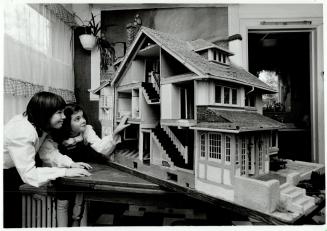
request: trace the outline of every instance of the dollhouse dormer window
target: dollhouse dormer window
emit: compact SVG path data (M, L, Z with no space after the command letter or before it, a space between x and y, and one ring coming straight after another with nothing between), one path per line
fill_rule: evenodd
M228 65L229 64L229 60L228 56L225 52L221 51L218 49L210 49L209 52L209 61L213 61L219 63Z
M237 89L235 88L225 87L218 85L216 85L215 88L215 103L219 104L236 105L237 105Z

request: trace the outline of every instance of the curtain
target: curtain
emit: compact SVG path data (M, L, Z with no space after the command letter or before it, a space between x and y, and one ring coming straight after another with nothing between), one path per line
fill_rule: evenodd
M42 90L51 91L61 95L67 101L75 101L75 97L73 92L74 87L72 29L49 11L43 4L18 4L10 3L5 5L4 23L5 21L4 33L4 123L14 115L25 111L27 103L32 95Z

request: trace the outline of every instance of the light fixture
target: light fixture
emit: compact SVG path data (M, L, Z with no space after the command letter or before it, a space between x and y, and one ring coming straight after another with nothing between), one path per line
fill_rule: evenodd
M312 21L308 21L304 20L305 21L261 21L260 24L263 25L311 25L312 23Z

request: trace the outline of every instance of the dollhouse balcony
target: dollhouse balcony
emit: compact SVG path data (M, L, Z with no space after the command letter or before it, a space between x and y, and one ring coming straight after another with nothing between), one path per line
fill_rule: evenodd
M163 125L169 126L186 127L191 127L197 124L197 121L193 119L161 119L160 123Z

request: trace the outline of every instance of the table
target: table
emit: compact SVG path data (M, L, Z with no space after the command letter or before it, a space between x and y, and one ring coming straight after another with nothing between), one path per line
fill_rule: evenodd
M169 183L144 175L144 179L140 178L142 174L134 172L130 169L126 169L113 163L109 163L103 165L99 164L91 164L94 168L90 171L92 175L88 177L66 177L57 179L58 183L71 186L77 193L80 200L117 203L125 203L131 206L139 206L143 207L155 205L165 208L168 208L173 206L181 209L198 208L205 208L210 212L206 214L214 213L216 217L222 216L230 222L221 222L225 225L231 225L233 221L253 221L257 224L303 224L307 218L311 216L324 207L324 200L310 213L293 221L292 223L286 223L282 221L265 214L205 195L198 193L194 190L189 189L172 187ZM75 221L78 225L80 217L76 217Z
M75 204L75 210L80 211L80 215L73 217L73 226L79 226L81 219L83 208L82 201L91 202L102 202L97 205L105 203L118 204L127 204L130 209L123 214L136 217L146 213L149 218L147 222L143 221L137 222L132 225L169 225L175 223L189 222L186 224L204 225L208 224L213 225L231 225L227 221L232 219L226 217L241 217L236 215L232 215L227 212L221 212L220 209L186 196L184 194L164 189L160 186L131 174L119 170L111 166L91 163L92 168L90 171L92 175L88 177L67 177L56 179L57 183L72 187L73 191L77 193L78 200ZM219 221L215 218L210 216L211 212L213 214L223 214L224 220ZM162 223L152 215L160 213L164 214ZM138 211L140 210L150 210L148 211ZM238 220L246 219L243 217ZM89 211L87 215L90 216Z

